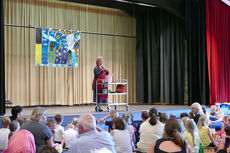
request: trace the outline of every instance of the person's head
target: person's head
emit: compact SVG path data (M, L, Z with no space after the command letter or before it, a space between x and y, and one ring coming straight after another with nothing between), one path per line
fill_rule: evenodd
M110 113L112 120L114 117L118 117L118 112L115 110L111 110Z
M174 118L167 120L166 122L164 131L165 135L164 137L170 137L174 143L182 148L187 146L186 142L182 135L183 126L182 121Z
M219 111L220 109L220 103L215 103L216 109L216 111Z
M39 149L38 153L58 153L58 151L50 146L46 145L44 146L43 147Z
M204 126L208 126L209 122L209 119L205 116L201 116L199 119L197 126L198 129L200 129Z
M165 124L166 122L169 118L167 114L168 113L161 113L159 116L159 118L160 122Z
M66 127L66 130L73 128L73 125L72 124L68 124Z
M21 113L23 109L22 110L22 106L19 105L17 106L12 107L11 112L12 116L16 117L16 118L21 116Z
M95 117L91 114L88 113L86 114L81 115L78 121L78 128L79 134L81 134L87 132L96 130L96 124Z
M60 114L56 114L55 116L55 120L57 124L58 124L62 123L63 119L63 116Z
M214 105L213 104L210 108L211 113L212 112L215 112L216 110L216 106Z
M192 104L191 107L192 113L195 114L204 115L203 111L200 104L197 102L196 102Z
M226 136L230 136L230 126L226 126L224 129L224 130L226 134Z
M55 127L55 125L54 127L55 121L51 119L49 120L48 120L46 124L50 129L52 131L54 131Z
M78 122L78 118L73 118L72 121L72 126L73 124L76 128Z
M40 107L37 107L33 109L30 119L32 121L39 122L41 122L45 123L47 119L47 112L44 108Z
M17 120L15 121L18 121L20 125L20 127L23 126L24 122L23 118L19 117L15 119Z
M153 107L151 109L150 107L149 114L149 118L150 116L149 122L152 126L156 125L158 121L157 116L157 109Z
M229 116L226 123L229 127L230 125L230 117Z
M14 120L9 124L9 128L11 132L15 132L19 130L20 129L20 125L18 121Z
M204 114L206 114L207 110L206 112L206 106L205 105L201 105L202 109Z
M126 129L126 122L124 118L119 117L115 117L112 119L113 125L113 129L123 130Z
M224 115L223 120L225 123L228 121L229 116L228 115Z
M131 113L126 113L121 116L125 119L125 120L127 124L132 124L133 122L133 114Z
M169 118L171 119L172 118L177 118L175 114L170 114Z
M180 119L182 119L184 117L189 117L188 113L185 112L180 114Z
M142 111L141 115L142 121L146 121L149 117L149 113L146 111Z
M2 122L2 123L3 128L9 128L9 125L11 121L10 120L8 117L3 117Z
M97 66L101 66L103 63L103 57L101 56L99 56L96 61L96 64Z
M193 119L190 119L186 121L185 124L185 128L187 132L191 133L191 134L193 137L193 143L195 140L195 132L197 131L197 127L196 124Z

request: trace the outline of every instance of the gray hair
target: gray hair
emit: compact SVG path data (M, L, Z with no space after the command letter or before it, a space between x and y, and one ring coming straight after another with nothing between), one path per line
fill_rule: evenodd
M44 108L40 107L35 107L37 108L34 108L30 118L30 120L37 121L39 122L43 120L42 119L47 113L47 112Z
M82 114L79 119L78 121L78 125L81 125L82 126L84 130L95 130L96 128L96 120L94 116L92 114L88 113L86 114Z
M191 106L191 108L194 108L198 110L198 114L203 115L204 115L201 105L197 102L194 102Z

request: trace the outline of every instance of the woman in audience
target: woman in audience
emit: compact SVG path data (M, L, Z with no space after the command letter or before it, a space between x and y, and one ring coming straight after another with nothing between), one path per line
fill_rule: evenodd
M51 119L49 120L48 120L46 124L50 129L53 135L53 143L54 141L55 137L54 139L55 129L55 121Z
M209 120L206 116L201 116L198 123L197 128L198 126L198 131L202 144L204 148L207 147L213 147L217 146L216 142L215 142L213 137L212 136L211 132L208 126Z
M8 143L8 148L1 153L36 153L35 143L34 138L31 132L30 132L26 130L20 130L14 134L10 139Z
M127 126L126 121L122 118L118 117L114 117L112 121L113 121L113 131L111 131L111 134L114 136L115 148L116 153L132 153L132 148L131 139L130 139L131 137L129 132L127 128L125 127Z
M184 137L187 142L191 148L192 152L195 153L199 152L200 140L200 138L198 132L197 127L193 119L191 119L186 121L185 122L185 132L183 134Z
M170 120L166 121L164 132L164 137L153 142L148 151L148 153L169 153L167 152L174 153L190 153L191 151L185 140L182 135L182 131L183 127L182 121L174 118L172 119L168 119Z
M10 132L8 138L9 140L13 135L14 134L20 129L20 127L19 122L15 120L13 120L9 125Z
M216 115L216 120L211 122L210 128L215 129L217 131L221 130L222 123L224 122L223 119L224 115L223 111L220 110L220 103L215 103L216 109L216 113L215 111Z
M12 117L11 115L10 117L11 121L15 120L19 117L20 117L23 109L22 106L18 105L19 106L14 106L11 110Z
M159 113L159 121L164 124L166 123L169 118L167 114L168 113Z
M46 117L47 111L44 109L40 107L35 107L37 108L33 109L30 119L30 122L25 124L20 128L23 129L30 131L33 135L35 139L36 147L37 152L41 147L47 144L48 145L52 147L53 147L53 136L51 131L48 126L44 124L46 122L47 116Z
M193 119L195 122L197 124L199 120L200 116L204 115L203 111L200 104L197 102L196 102L192 104L191 107L192 111L190 113L190 119Z
M153 141L157 140L158 139L162 138L164 129L164 124L159 121L157 117L157 110L156 108L152 108L149 110L149 114L150 118L141 124L139 131L140 135L140 139L138 143L137 144L137 150L140 152L144 153L148 152L148 150Z

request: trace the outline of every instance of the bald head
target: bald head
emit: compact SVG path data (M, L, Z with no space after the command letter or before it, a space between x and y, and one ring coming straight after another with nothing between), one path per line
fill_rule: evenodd
M96 124L95 117L91 114L88 113L86 114L81 115L78 121L78 124L79 134L91 131L96 130Z

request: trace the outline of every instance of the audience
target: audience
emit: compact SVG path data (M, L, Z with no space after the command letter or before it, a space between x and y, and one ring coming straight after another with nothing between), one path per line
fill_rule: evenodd
M78 132L77 124L78 122L78 118L73 118L72 121L73 129Z
M180 119L181 119L185 117L189 118L187 117L189 117L188 113L185 112L180 114Z
M78 132L77 131L73 129L73 125L72 124L68 124L66 128L66 131L64 133L64 138L62 144L64 144L63 147L68 149L70 145L70 143L76 141L78 134Z
M166 123L169 118L167 113L159 113L159 121L164 124Z
M9 140L20 128L20 125L18 121L14 120L9 124L10 133L8 137Z
M38 152L39 153L58 153L58 151L50 146L46 145L42 147L41 148Z
M24 119L20 117L16 118L16 121L18 121L21 128L22 125L23 127L24 121Z
M176 119L177 118L175 114L170 114L169 117L170 119L175 118Z
M184 131L183 135L188 144L191 148L192 152L196 153L199 152L200 143L200 139L197 129L197 127L193 119L191 119L186 121L185 122L185 133Z
M212 128L216 130L217 131L221 130L222 123L224 122L223 119L224 115L223 111L220 110L220 103L215 103L216 109L215 114L216 112L216 120L211 122L210 128Z
M148 153L165 153L169 152L182 153L190 153L190 149L182 135L182 132L183 126L181 121L177 119L173 118L168 120L167 120L165 125L164 132L164 137L157 140L153 142L148 151Z
M19 117L20 117L23 109L22 106L18 106L20 105L12 107L11 112L12 116L10 116L11 121L15 120Z
M189 118L194 120L196 124L198 123L200 116L204 115L203 111L200 104L197 102L196 102L191 105L192 112L191 110Z
M216 107L217 106L213 105L210 107L209 120L212 121L216 121L217 117L216 111Z
M139 152L146 153L148 150L153 141L158 140L156 139L162 138L164 129L164 124L160 122L157 118L157 109L153 107L149 110L149 114L150 118L141 124L139 131L140 135L140 139L138 143L137 144L137 149Z
M225 130L225 135L222 135L221 138L220 142L218 146L218 150L223 150L228 151L226 150L230 148L230 126L226 126L224 130Z
M44 108L38 107L37 107L33 109L30 119L31 121L28 123L24 124L21 128L29 131L33 134L35 140L36 148L37 151L43 146L47 144L48 145L52 147L53 147L53 140L52 136L53 136L51 131L48 126L44 124L46 122L47 116L46 118L47 111L44 110Z
M198 134L199 132L200 139L204 148L209 147L213 147L217 146L217 145L214 139L208 126L209 120L206 116L201 116L197 125L198 129Z
M58 114L56 115L55 116L55 120L56 122L54 130L55 131L54 134L54 142L60 144L61 144L61 143L63 139L64 133L64 129L61 125L63 121L63 119L62 115Z
M48 120L46 124L50 129L53 135L53 139L54 141L55 128L55 121L53 119L49 119L51 120Z
M9 127L10 122L11 122L9 118L7 117L3 117L2 122L2 126L4 127L0 129L0 151L2 151L6 149L7 147L8 141L8 137L10 132Z
M114 136L115 148L116 153L130 153L132 152L132 148L131 139L130 133L126 127L127 126L126 122L124 118L116 117L114 117L112 121L113 123L113 131L111 131L111 134Z
M111 110L109 114L103 118L101 120L100 118L100 123L103 123L109 127L109 132L113 129L112 126L113 128L113 124L112 120L106 121L106 120L110 118L113 119L114 117L118 117L118 112L115 110Z
M206 111L206 106L205 105L201 105L204 115L209 119L209 114L207 110Z
M70 143L70 145L68 153L90 153L96 150L106 148L112 152L113 153L115 153L114 144L112 136L107 132L106 131L102 131L100 132L96 130L96 123L95 118L93 115L89 114L85 114L81 115L78 121L78 126L79 136L76 141Z
M26 130L20 130L14 134L9 141L8 146L8 148L1 153L35 153L36 151L35 143L33 134L30 132Z

